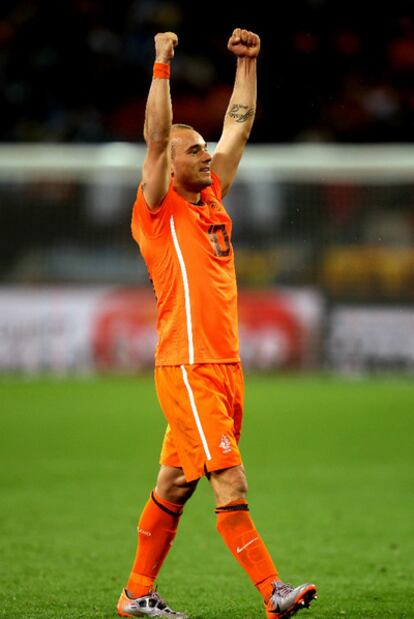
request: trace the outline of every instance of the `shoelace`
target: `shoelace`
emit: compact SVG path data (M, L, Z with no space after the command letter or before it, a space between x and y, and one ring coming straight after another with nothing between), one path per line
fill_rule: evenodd
M154 600L154 606L155 606L160 610L164 610L173 614L177 614L171 609L170 609L166 603L161 597L156 590L155 590L151 592L150 600Z
M165 601L159 594L155 588L150 594L150 600L154 600L154 605L151 607L155 607L160 610L165 611L169 613L174 616L183 616L178 612L173 610L169 607Z
M275 586L274 593L287 595L288 594L294 589L294 587L288 583L275 582L274 585Z

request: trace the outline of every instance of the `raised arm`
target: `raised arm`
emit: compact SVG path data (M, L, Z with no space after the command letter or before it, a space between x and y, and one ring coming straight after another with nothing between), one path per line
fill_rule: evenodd
M169 74L170 63L174 55L174 48L178 43L177 35L171 32L156 34L155 39L155 57L154 74L147 99L144 130L144 136L147 146L147 152L143 166L142 183L145 200L150 208L156 208L160 206L168 190L171 174L171 158L170 137L172 121L172 108L170 91Z
M256 63L260 48L260 38L254 33L237 27L233 32L228 42L228 49L237 56L237 65L234 88L225 117L222 134L212 158L212 168L221 181L223 196L228 192L232 184L254 121L257 95L257 82Z

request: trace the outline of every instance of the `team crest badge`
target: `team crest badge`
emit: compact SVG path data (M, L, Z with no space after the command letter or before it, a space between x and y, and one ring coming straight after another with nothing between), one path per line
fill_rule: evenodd
M222 435L219 445L223 452L224 453L230 453L231 451L231 444L230 440L227 435Z

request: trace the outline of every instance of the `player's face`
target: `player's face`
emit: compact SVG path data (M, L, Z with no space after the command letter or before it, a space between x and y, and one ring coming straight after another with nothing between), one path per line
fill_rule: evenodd
M201 135L195 131L187 129L175 131L172 137L172 173L176 184L182 185L191 190L198 191L212 184L211 171L211 157L207 149L207 146Z

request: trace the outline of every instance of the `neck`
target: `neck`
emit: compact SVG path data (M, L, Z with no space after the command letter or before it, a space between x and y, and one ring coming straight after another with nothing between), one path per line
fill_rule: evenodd
M177 193L185 199L185 200L194 204L198 204L201 200L201 193L199 192L188 190L184 188L181 186L175 186L175 189Z

